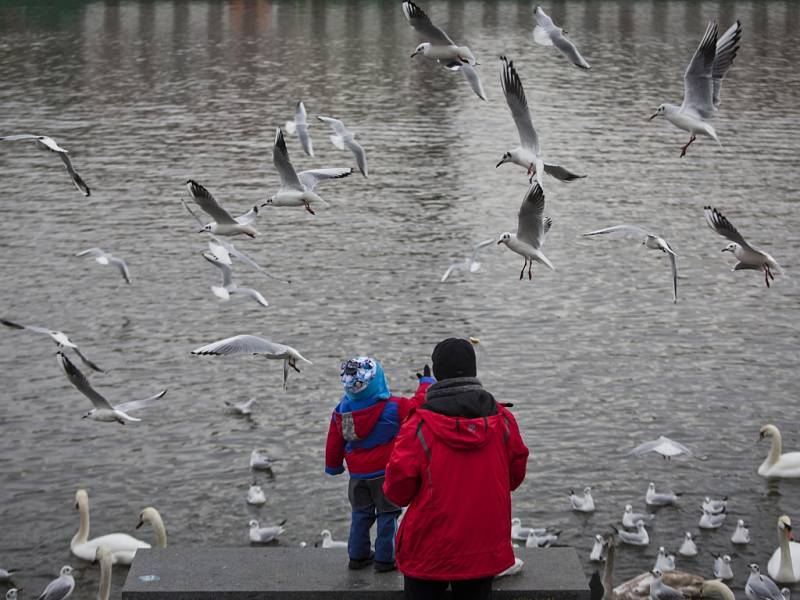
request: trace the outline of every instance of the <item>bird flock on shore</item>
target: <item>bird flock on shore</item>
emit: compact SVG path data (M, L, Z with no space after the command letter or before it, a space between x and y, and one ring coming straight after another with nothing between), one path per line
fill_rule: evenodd
M307 110L303 100L295 103L294 118L275 130L272 163L281 180L279 189L238 217L231 214L204 185L191 178L184 182L190 198L180 202L208 239L208 249L199 254L221 274L221 284L209 286L212 293L223 302L236 294L268 309L269 301L259 290L239 285L233 258L270 280L292 283L270 272L226 238L241 237L248 241L260 235L256 225L263 209L299 209L311 215L336 204L315 192L320 183L353 175L356 167L364 178L369 178L367 152L341 119L319 115L316 120L331 128L330 142L352 156L355 166L326 167L297 172L291 161L284 132L297 138L304 154L315 157ZM440 281L445 282L456 272L472 273L480 269L479 252L502 244L525 260L518 278L533 280L535 262L555 271L556 267L542 251L553 221L545 213L545 175L567 184L585 178L545 156L515 61L500 55L500 87L518 132L520 145L503 153L495 168L510 163L525 169L528 184L518 211L516 229L474 244L466 258L449 266ZM647 525L655 516L651 513L637 513L627 504L621 517L622 527L596 534L589 560L606 563L602 582L603 597L609 600L650 597L654 600L674 600L696 596L731 600L734 594L721 582L732 577L730 555L714 556L714 581L675 570L676 557L661 547L653 570L619 586L612 586L615 544L649 545ZM700 135L721 143L711 121L720 107L721 85L739 51L742 29L738 20L720 35L715 21L710 22L684 74L684 97L681 105L661 104L650 118L662 117L691 136L681 150L681 158ZM56 359L67 380L93 404L83 418L123 425L141 420L127 413L141 410L165 397L167 389L145 399L112 403L89 383L88 379L66 355L72 350L90 370L103 373L64 332L20 323L0 318L7 328L48 335L57 346ZM408 0L399 3L403 14L421 40L410 56L433 61L448 71L460 72L480 101L489 101L480 76L482 65L468 46L458 44L431 20L421 7ZM76 491L76 507L80 512L80 526L70 545L74 556L101 564L100 599L109 597L112 564L130 564L137 549L151 546L127 534L115 533L89 540L88 492ZM800 581L800 544L791 541L791 519L783 515L778 521L779 545L762 575L758 564L751 564L745 592L749 600L788 600L788 593L775 585ZM283 389L287 389L290 370L299 371L300 363L313 364L295 348L251 334L240 334L202 345L190 353L199 356L256 355L283 362ZM723 250L737 257L733 269L762 271L767 288L783 270L772 256L748 243L721 211L711 205L703 207L706 225L730 242ZM566 32L537 5L532 13L532 38L537 44L554 48L574 66L588 73L590 66ZM619 234L634 236L647 249L658 250L670 260L672 302L678 302L677 253L666 239L649 228L632 224L617 224L586 232L589 237ZM782 454L780 431L770 424L761 429L761 438L772 440L770 454L758 470L763 477L800 478L800 453ZM68 151L48 135L13 134L0 137L0 142L33 141L37 148L57 154L77 191L88 197L91 189L75 169ZM512 521L512 539L542 548L556 542L560 532L548 527L526 528L517 518ZM114 267L127 285L134 283L126 261L98 247L76 250L76 257L93 258L97 264ZM75 589L72 567L66 565L38 598L42 600L65 600ZM705 499L699 528L718 529L726 522L728 499ZM633 455L655 452L668 459L691 452L683 445L663 437L634 449ZM248 522L250 542L270 543L283 533L285 521L264 527L254 518ZM137 528L147 521L154 527L158 547L166 547L166 529L157 510L149 506L140 513ZM597 510L590 486L580 494L569 492L569 510L588 514ZM644 498L648 506L675 505L680 499L675 493L656 490L651 482ZM249 468L272 476L272 460L260 450L252 450ZM699 555L692 533L686 532L677 554L684 559ZM256 479L247 491L247 504L264 505L266 497ZM740 519L731 537L731 544L749 544L750 532ZM230 410L248 416L256 400L240 404L227 403ZM321 532L321 547L332 548L347 544L333 540L329 530ZM0 582L9 582L15 575L13 570L0 569ZM206 222L192 209L191 202L212 220ZM6 593L6 600L17 600L17 587Z

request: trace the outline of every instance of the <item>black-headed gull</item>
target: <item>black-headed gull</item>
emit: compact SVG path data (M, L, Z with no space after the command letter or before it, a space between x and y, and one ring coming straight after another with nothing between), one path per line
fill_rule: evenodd
M708 496L705 496L701 506L702 509L707 511L712 514L718 514L726 511L728 501L728 497L726 496L721 499L712 499Z
M477 272L480 268L481 264L478 260L478 256L481 250L486 247L496 243L496 239L494 238L472 244L471 254L460 262L454 263L449 266L443 275L440 282L445 282L455 270L462 270L468 273L472 273Z
M17 571L17 569L8 569L0 568L0 582L5 583L9 582Z
M254 238L258 233L251 225L258 213L258 206L253 208L236 219L217 202L210 192L202 185L193 180L188 180L186 184L192 198L198 206L214 220L204 225L200 231L223 236L233 236L242 234Z
M264 471L271 472L273 459L269 456L267 452L262 450L254 449L251 453L249 461L249 465L252 470Z
M696 135L704 135L713 139L719 144L719 139L710 121L718 109L720 102L720 92L722 80L731 66L738 52L742 30L741 23L737 20L719 39L716 21L710 22L703 37L684 74L684 98L681 106L665 103L660 105L650 119L661 116L677 127L691 133L690 140L682 147L681 158L685 155L688 148L696 139Z
M286 531L283 526L286 522L286 520L281 521L278 525L265 527L260 527L258 520L251 520L249 523L249 538L252 543L267 543L273 541L280 535Z
M305 359L297 350L287 345L272 342L260 337L251 335L238 335L205 345L195 349L191 353L195 355L217 355L246 354L261 355L268 359L283 360L283 386L286 390L287 384L289 367L298 372L297 361L301 360L312 365L310 360Z
M739 261L731 270L757 270L764 271L766 287L770 287L770 280L774 280L773 270L781 273L782 269L775 259L768 254L748 244L735 227L717 209L707 205L704 209L706 221L710 228L723 237L731 241L721 252L730 251Z
M131 284L131 278L127 265L125 261L110 254L97 247L93 247L78 253L74 256L81 257L88 256L93 258L98 264L105 265L111 265L117 268L120 272L126 283Z
M420 54L427 58L435 61L449 69L461 71L471 88L479 98L486 101L486 96L476 70L474 68L477 62L471 50L465 46L459 46L441 29L433 24L425 12L418 6L410 1L403 1L402 10L408 22L426 41L419 44L411 55L411 59Z
M603 537L599 534L594 535L594 541L592 549L589 556L589 560L593 562L603 562L606 556L605 547L603 540Z
M751 572L745 584L745 593L748 600L784 600L783 592L771 578L761 573L758 564L752 563L749 565Z
M657 440L642 443L630 451L628 455L635 455L639 456L651 452L657 453L666 459L683 454L692 456L692 452L685 446L664 436L660 436Z
M253 405L257 403L257 398L251 398L246 401L237 403L226 400L223 401L226 406L232 411L240 415L247 416L251 414Z
M578 512L595 512L595 504L591 492L591 486L586 486L583 491L583 496L579 496L574 493L574 491L570 491L569 498L571 509Z
M131 417L128 412L142 408L154 401L160 399L166 394L168 390L163 390L154 396L141 400L125 402L112 406L106 398L93 389L87 379L63 353L58 352L57 356L59 364L70 382L74 386L92 402L95 407L81 418L90 418L96 421L107 422L117 422L123 425L127 422L138 422L142 419Z
M673 505L677 503L678 497L682 494L671 492L656 492L654 483L650 481L646 494L646 504L653 506L658 506Z
M347 542L335 540L332 538L332 534L330 530L325 529L320 532L321 539L320 546L325 549L342 548L347 548Z
M204 259L215 266L221 271L223 278L222 286L211 286L212 292L219 298L225 301L229 300L231 294L240 294L248 296L252 298L259 304L264 307L270 306L267 301L261 293L254 289L240 286L232 279L232 269L210 252L204 252L202 255Z
M649 544L649 535L645 527L644 521L641 520L636 522L636 532L630 532L611 526L612 529L622 543L639 546L645 546Z
M266 497L260 485L259 485L254 481L248 489L246 496L246 503L253 505L262 505L266 503Z
M743 520L739 519L735 530L731 537L731 542L734 544L741 544L739 545L749 544L750 540L750 533Z
M575 174L560 166L543 162L538 134L535 130L522 84L512 61L508 60L505 56L500 56L502 63L501 76L501 85L520 138L520 146L503 154L500 161L496 164L496 168L508 162L516 164L526 168L531 182L534 176L541 186L541 175L542 171L564 182L569 182L586 176Z
M323 180L347 177L353 172L352 168L330 168L305 171L298 174L291 163L282 130L277 128L273 152L273 163L280 177L281 182L278 192L267 199L265 205L277 207L288 207L303 206L311 215L315 214L311 204L327 206L329 204L313 191L315 186Z
M18 592L22 590L20 590L16 588L11 588L6 592L5 596L5 600L18 600Z
M537 529L531 529L526 540L525 546L529 548L533 547L537 547L541 548L548 547L558 540L561 531L557 530L553 531L546 531L542 532Z
M519 279L521 280L527 267L530 281L532 277L532 269L534 261L542 263L555 272L555 267L541 251L552 222L550 218L543 218L545 202L544 192L538 183L533 183L525 194L518 215L518 225L516 235L509 232L503 232L497 244L504 244L512 251L522 256L525 260Z
M592 236L613 233L620 233L634 235L640 238L643 238L642 245L649 249L659 250L668 255L670 261L672 276L673 303L677 303L677 278L676 255L670 246L664 238L656 234L652 233L641 227L634 225L630 225L622 224L582 234L585 236Z
M72 593L75 587L75 582L73 576L73 568L67 565L61 568L59 577L51 581L40 595L37 600L66 600Z
M298 100L295 110L295 117L294 121L286 121L285 127L288 134L293 135L296 133L301 143L304 150L307 155L313 157L314 155L311 139L308 130L307 113L303 102Z
M635 528L638 521L648 522L654 519L655 515L647 513L635 513L631 504L626 504L622 519L622 523L625 528Z
M80 176L74 169L68 156L68 151L60 146L51 138L46 136L31 134L16 134L14 135L4 136L0 137L0 141L12 141L31 140L35 141L38 148L56 153L60 158L64 164L66 170L75 186L83 195L89 197L91 192L89 188Z
M697 556L698 550L696 545L690 532L686 532L685 537L678 551L678 554L685 557L692 557Z
M675 570L674 557L673 555L668 555L664 546L660 546L653 570L660 570L662 573Z
M702 514L699 521L699 527L703 529L716 529L722 526L727 516L726 512L722 512L714 514L702 508Z
M105 371L91 361L82 353L77 345L68 338L66 334L60 331L52 330L43 327L18 324L5 319L0 319L0 323L11 328L25 330L37 333L49 335L58 348L70 348L76 353L86 366L95 371L103 372Z
M576 66L582 69L590 69L589 65L581 55L574 44L566 36L567 32L563 29L555 25L553 21L544 11L539 5L534 10L534 14L537 24L533 31L533 37L536 43L545 46L554 46L571 62Z
M330 137L331 142L340 150L349 150L353 155L360 171L365 178L368 177L368 170L366 154L363 148L359 143L355 141L355 134L350 133L341 120L335 118L324 116L318 116L317 119L331 127L334 132Z
M651 571L653 578L650 583L650 593L649 595L651 600L683 600L685 597L681 591L668 585L662 581L663 572L659 569L655 569Z
M733 579L734 575L731 566L731 557L728 555L721 555L712 553L714 560L713 569L714 577L723 580Z

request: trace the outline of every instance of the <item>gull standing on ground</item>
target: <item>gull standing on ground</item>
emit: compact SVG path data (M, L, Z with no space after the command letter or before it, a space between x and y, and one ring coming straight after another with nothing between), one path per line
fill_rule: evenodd
M731 567L731 557L728 555L711 554L715 558L713 568L714 577L718 579L725 580L733 579L734 576Z
M541 251L552 222L550 218L543 218L545 200L544 193L539 183L535 183L530 186L525 195L518 214L518 227L515 235L505 231L501 236L497 244L504 244L512 251L522 256L525 260L519 279L522 280L526 266L528 269L529 280L532 280L532 269L534 261L542 263L555 272L555 267Z
M304 150L307 155L313 157L314 155L311 139L308 130L307 113L303 102L298 100L295 110L295 121L286 121L285 127L288 134L292 135L296 133L301 143Z
M650 600L682 600L685 596L681 591L662 582L662 571L658 569L654 569L652 572L653 578L650 583Z
M469 257L467 257L461 262L451 264L445 272L440 281L444 283L455 270L462 270L469 273L477 272L480 268L481 264L478 260L479 252L485 247L495 244L496 240L493 238L472 245L472 251Z
M591 68L581 55L575 46L566 36L566 30L556 26L553 21L543 10L539 5L534 10L534 16L537 22L533 32L533 37L535 42L543 46L554 46L577 67L587 70Z
M655 518L655 515L647 513L634 513L633 510L632 505L629 504L625 506L625 510L622 519L623 526L627 528L635 528L637 521L642 521L646 522Z
M765 575L761 574L758 564L753 563L749 565L751 572L745 585L745 593L748 600L784 600L783 592L772 579Z
M478 75L474 67L477 62L471 50L465 46L457 46L449 36L441 29L433 24L425 12L418 6L410 1L406 1L401 4L403 12L410 25L423 37L430 40L419 44L411 55L411 59L420 54L429 59L434 60L445 67L453 71L460 70L472 89L481 100L487 99Z
M698 48L695 52L684 74L684 99L680 107L667 103L661 104L650 119L661 116L677 127L691 133L690 140L682 147L681 158L685 155L688 148L696 139L697 134L708 136L721 145L714 129L709 122L717 111L720 104L720 92L722 80L733 62L738 52L742 29L741 24L738 20L717 40L717 25L715 21L710 22Z
M146 399L126 402L113 406L101 395L93 389L86 378L63 353L58 352L57 356L59 364L70 382L93 403L94 407L81 418L90 418L96 421L107 422L117 422L123 425L127 422L138 422L142 420L131 416L127 412L142 408L152 402L161 398L167 393L166 389Z
M648 249L660 250L669 256L671 265L673 296L674 303L677 303L677 278L676 255L665 239L638 226L632 225L618 225L582 234L585 236L591 236L610 233L622 233L636 235L638 238L644 236L642 243ZM668 441L667 438L662 438Z
M12 322L4 319L0 319L0 323L11 328L31 331L37 333L45 334L49 335L56 344L59 349L64 348L69 348L73 350L83 362L86 366L95 371L102 372L106 372L83 355L78 346L69 339L66 334L60 331L50 330L43 327L23 325Z
M249 523L249 538L252 543L267 543L272 541L286 531L283 526L286 522L286 520L281 521L277 526L260 527L258 520L251 520Z
M614 532L619 538L621 542L631 545L641 546L645 546L649 544L649 536L645 526L644 521L641 520L636 523L637 532L629 532L624 530L620 530L612 525L611 527Z
M251 210L239 217L235 218L219 204L207 189L200 184L190 179L186 184L192 198L198 206L215 220L204 225L200 232L207 232L223 236L233 236L241 234L254 238L259 233L250 225L255 219L259 209L254 206Z
M782 269L775 259L768 254L748 244L734 226L717 209L706 205L704 212L707 223L715 232L731 241L721 252L730 251L739 261L731 270L763 270L765 274L765 285L770 288L770 280L774 280L773 270L781 273Z
M731 537L731 542L734 544L748 544L750 541L750 533L743 520L739 519L735 530Z
M215 266L222 272L223 278L223 282L222 286L211 286L211 290L216 296L224 301L229 300L231 294L241 294L249 296L254 299L257 303L264 307L269 307L268 303L261 293L254 289L240 286L232 280L232 269L224 263L220 261L212 254L205 251L202 255L204 259Z
M349 132L342 121L334 118L323 116L318 116L317 119L331 127L334 132L329 138L336 147L341 150L349 150L355 157L358 168L364 177L368 178L368 171L366 154L363 148L359 143L355 141L355 135Z
M332 534L330 530L326 529L320 533L321 539L320 546L325 549L340 548L347 548L347 542L334 540L332 537Z
M702 509L707 511L712 514L718 514L726 511L728 500L727 495L721 499L712 499L708 496L706 496L701 506Z
M67 565L61 568L59 577L51 581L46 587L37 600L64 600L70 596L74 590L75 584L73 576L73 568Z
M535 129L521 82L512 61L508 61L505 56L501 56L502 65L501 76L501 85L520 138L520 146L503 154L500 161L496 164L496 168L505 163L509 162L525 167L531 184L534 176L541 186L542 171L564 182L569 182L586 176L575 174L560 166L543 162L538 135Z
M68 156L68 151L57 144L51 137L31 134L18 134L0 137L0 141L9 141L34 140L39 149L56 153L64 164L66 170L75 186L84 196L89 197L91 192L89 188L80 176L74 169Z
M577 496L571 489L569 496L570 505L573 511L582 512L595 512L595 504L591 492L591 486L586 486L583 491L584 495L581 497Z
M688 456L692 456L692 452L687 447L664 436L660 436L657 440L642 443L630 451L627 455L635 455L640 456L649 452L655 452L668 460L672 457L684 454Z
M291 163L282 130L277 128L273 152L273 163L280 177L280 188L276 194L268 198L264 206L286 207L303 206L312 216L316 213L311 207L312 203L326 206L329 204L312 190L322 180L347 177L353 172L353 168L332 168L304 171L298 174Z
M289 367L300 373L296 363L301 360L309 364L314 364L302 356L297 350L287 345L271 342L261 337L250 335L239 335L217 341L192 350L191 353L197 355L215 355L246 354L261 355L268 359L283 360L283 388L287 389L288 371Z
M646 503L651 506L658 506L673 505L677 503L678 497L683 494L678 494L671 492L662 492L658 493L656 492L654 483L650 482L646 494Z
M122 275L126 283L130 284L131 280L129 271L127 265L124 260L114 257L112 254L104 252L101 248L94 247L78 253L75 256L79 257L90 256L99 264L104 265L112 265L118 269Z
M252 413L252 406L257 403L257 398L250 398L249 400L240 403L236 403L226 400L223 401L225 405L229 408L234 412L240 415L247 416Z
M677 553L685 557L692 557L697 556L698 550L696 545L690 532L686 532L684 540Z

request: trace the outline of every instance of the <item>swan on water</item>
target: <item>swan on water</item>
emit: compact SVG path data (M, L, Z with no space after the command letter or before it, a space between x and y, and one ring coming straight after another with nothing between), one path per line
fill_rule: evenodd
M767 438L771 439L771 445L769 454L759 467L757 472L760 476L768 478L800 478L800 452L782 453L782 438L778 428L773 425L769 424L763 426L760 430L759 437L759 441Z
M790 535L792 530L791 521L787 515L779 517L777 526L778 532L779 546L774 552L768 562L767 569L769 576L778 583L794 583L800 580L800 543L790 541Z

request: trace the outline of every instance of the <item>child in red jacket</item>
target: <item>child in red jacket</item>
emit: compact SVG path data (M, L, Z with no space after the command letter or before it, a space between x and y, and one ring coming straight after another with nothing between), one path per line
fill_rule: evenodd
M387 500L383 493L384 471L401 425L413 407L421 405L425 396L425 391L434 380L429 377L420 377L417 391L412 399L391 396L380 362L370 357L362 356L341 363L341 380L344 386L344 395L332 413L326 445L326 474L337 475L344 471L343 461L346 461L350 476L348 495L352 510L351 528L348 541L349 569L361 569L374 562L375 569L381 572L395 570L394 540L400 507ZM370 550L370 527L378 518L374 554Z

